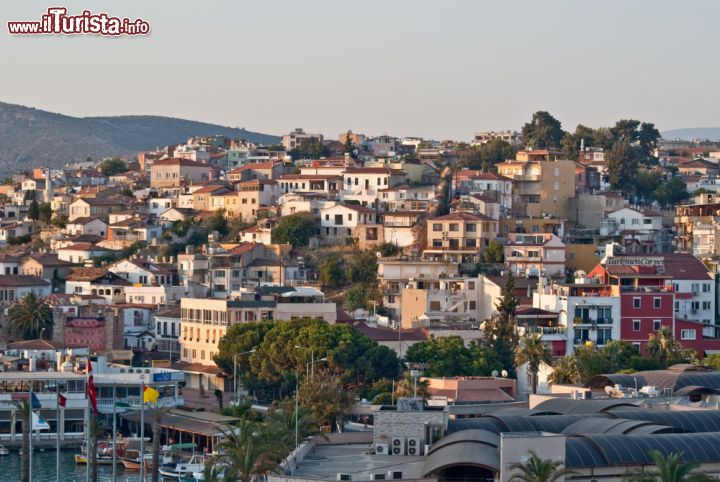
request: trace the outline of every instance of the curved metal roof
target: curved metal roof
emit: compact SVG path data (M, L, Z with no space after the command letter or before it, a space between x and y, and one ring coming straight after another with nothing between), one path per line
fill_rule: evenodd
M636 407L635 403L618 399L581 400L575 400L568 398L553 398L544 401L535 406L535 410L546 410L566 414L584 413L585 414L601 412L616 407Z
M720 433L685 433L683 434L625 435L617 434L592 434L569 436L566 442L566 466L570 468L610 466L638 465L652 463L649 452L655 449L664 455L671 453L682 453L684 461L702 463L720 461Z
M607 374L597 375L588 380L584 386L591 388L602 388L606 386L619 384L628 387L642 388L644 386L654 386L659 390L670 388L675 394L681 389L688 386L702 387L715 390L720 390L720 372L695 365L679 364L664 370L641 371L631 375Z
M470 466L481 467L494 472L499 472L499 435L483 430L464 430L445 437L433 445L425 460L423 467L423 474L428 475L455 466Z
M680 410L674 411L638 409L632 410L620 410L611 410L612 415L619 418L635 420L642 420L671 427L687 432L701 433L710 432L720 432L720 412L712 410Z
M666 433L678 433L679 429L665 425L657 424L649 421L641 420L619 419L610 419L597 417L581 418L565 428L562 433L566 435L585 434L643 434Z
M516 407L507 408L490 412L491 415L504 415L502 416L511 415L529 416L550 415L558 415L560 414L555 412L549 411L542 411L533 409Z
M478 429L492 432L497 434L505 432L538 431L556 433L561 433L564 428L573 423L586 418L584 415L551 415L525 416L513 415L503 416L494 414L478 418L454 420L449 422L448 433L452 433L472 429ZM598 413L598 417L605 416Z

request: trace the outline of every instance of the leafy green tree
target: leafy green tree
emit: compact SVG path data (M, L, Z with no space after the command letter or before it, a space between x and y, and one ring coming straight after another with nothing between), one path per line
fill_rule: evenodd
M336 255L329 255L323 259L319 266L319 279L322 285L335 288L344 284L345 280L345 273L342 259Z
M541 339L540 334L526 334L519 344L516 353L515 360L518 367L526 363L528 364L528 374L530 378L532 393L537 394L538 374L541 364L552 364L552 354L550 349Z
M315 369L313 376L304 380L299 389L299 402L304 406L311 407L317 420L323 425L335 425L340 433L343 426L342 419L353 404L355 397L353 392L345 387L341 376L333 370L325 367Z
M518 344L518 334L515 321L516 310L519 302L513 292L514 286L514 278L511 272L510 272L502 292L502 297L497 304L496 307L498 314L486 322L485 329L485 339L488 348L493 351L503 369L506 369L513 379L515 376L515 354Z
M482 253L482 258L484 263L502 263L504 259L504 246L496 239L492 239Z
M316 229L315 220L313 216L309 214L295 214L282 217L276 226L272 231L272 243L290 244L295 247L300 246L307 246L311 237L315 235Z
M484 144L477 146L470 146L466 147L460 152L459 165L471 169L479 169L485 171L495 171L497 164L505 161L505 160L514 158L515 154L515 150L508 142L498 139L493 139Z
M53 214L52 208L50 202L41 202L38 207L38 218L42 223L47 224L51 222Z
M471 352L464 344L463 340L460 336L438 337L432 335L428 340L414 344L407 350L405 360L409 362L416 362L429 364L423 374L432 377L444 377L465 376L473 374L473 361Z
M304 141L297 147L289 151L289 153L293 161L304 159L320 159L321 157L325 157L331 153L325 144L317 138L311 138Z
M596 136L595 129L578 124L574 133L568 133L563 137L562 142L563 153L567 159L576 160L579 158L581 144L587 147L603 147L601 146L595 146L595 140Z
M368 283L375 284L377 281L377 255L371 250L368 250L360 252L356 252L352 257L346 269L346 276L349 283Z
M43 328L47 333L47 338L51 337L53 326L53 314L51 309L44 299L31 292L26 295L20 300L16 302L9 308L8 315L8 326L11 332L27 340L39 338Z
M38 202L34 199L33 199L30 204L28 210L28 219L35 221L37 221L38 220L40 215L39 206Z
M658 171L649 171L641 169L637 172L634 185L636 194L641 202L649 203L656 199L656 191L661 186L664 181L664 178L662 173Z
M619 340L609 340L600 351L608 358L608 373L614 373L623 368L631 367L634 360L638 357L639 353L636 347L630 343Z
M708 356L707 356L702 360L702 364L705 366L712 368L714 370L720 370L720 354L713 354Z
M360 309L368 309L368 300L366 296L366 287L363 285L355 285L346 290L343 296L343 306L349 310L354 311Z
M51 219L51 224L56 227L63 229L66 227L68 220L68 216L63 214L57 214Z
M358 159L358 151L357 147L353 142L353 134L352 130L348 130L346 134L346 138L344 146L344 152L350 155L352 159Z
M260 389L266 387L257 378L251 370L250 354L238 356L238 354L248 352L259 347L267 334L275 325L273 321L258 321L254 322L232 324L218 343L218 351L213 360L226 374L233 374L237 365L237 373L239 381L247 388L254 389Z
M687 199L689 196L685 182L678 176L673 176L665 183L658 186L653 194L655 198L661 206L666 207L677 205L680 201Z
M525 124L522 129L522 135L524 144L535 149L560 148L562 140L565 134L562 128L561 122L559 121L546 111L539 111L534 113L530 122Z
M265 420L266 433L275 441L279 442L285 450L289 452L294 448L295 440L295 433L296 421L299 439L301 440L311 435L319 433L320 429L315 413L310 406L302 405L298 405L297 418L295 416L294 399L287 398L281 401L273 403Z
M396 244L386 242L381 244L378 248L378 252L380 252L382 257L391 257L396 255L400 253L400 249Z
M488 346L472 341L468 347L473 360L472 367L472 374L476 376L490 376L495 371L501 372L504 368L504 367L499 360L496 353Z
M120 158L116 157L112 157L114 158L106 159L99 165L99 169L102 174L107 177L117 174L125 172L128 170L126 162Z
M395 395L396 399L400 397L412 397L415 395L419 398L426 400L430 398L429 383L427 380L415 380L408 372L403 377L396 385L396 391Z
M568 475L576 474L576 472L568 468L563 467L563 462L540 458L534 451L530 450L529 456L525 462L511 464L509 468L513 472L509 480L512 482L553 482Z
M575 383L584 383L595 375L601 374L609 372L610 362L603 352L589 347L581 347L576 349L573 356L576 369L577 377Z
M638 161L636 153L628 140L619 142L615 143L607 154L607 174L608 180L612 188L622 190L626 193L632 192L634 187L637 174Z
M229 232L229 227L227 218L224 210L216 210L209 216L204 219L203 224L209 231L215 231L222 237L226 236Z
M570 355L567 355L556 361L553 367L553 370L549 377L550 383L560 384L577 383L579 379L579 376L574 356Z
M700 464L695 462L682 462L682 454L672 452L665 455L656 450L654 450L648 453L657 469L651 471L634 473L628 475L625 479L629 482L708 482L716 479L708 475L697 470Z

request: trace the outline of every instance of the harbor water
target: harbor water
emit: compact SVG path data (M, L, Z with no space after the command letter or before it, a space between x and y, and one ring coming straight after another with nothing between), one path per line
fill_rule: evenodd
M56 482L56 452L50 448L44 451L35 451L33 455L33 463L32 482ZM73 457L77 450L63 450L60 454L60 482L86 482L86 466L76 464ZM11 450L9 455L0 457L0 482L16 482L20 480L20 456L18 450ZM116 469L117 477L116 482L140 482L140 472L126 471L122 464L118 464ZM98 469L98 478L100 482L112 482L112 465L100 465ZM149 473L145 480L150 480Z

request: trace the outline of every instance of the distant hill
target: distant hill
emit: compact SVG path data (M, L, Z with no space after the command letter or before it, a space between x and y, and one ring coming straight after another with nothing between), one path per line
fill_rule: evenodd
M133 155L140 151L167 145L185 142L190 137L208 135L224 135L257 143L268 144L279 142L279 137L229 127L168 117L154 116L72 117L27 107L0 102L0 168L19 170L37 166L60 167L70 161L83 160L89 157L96 159L116 155Z
M663 131L661 134L664 139L671 140L677 139L688 140L696 139L716 141L720 140L720 127L704 127L700 128L685 128Z

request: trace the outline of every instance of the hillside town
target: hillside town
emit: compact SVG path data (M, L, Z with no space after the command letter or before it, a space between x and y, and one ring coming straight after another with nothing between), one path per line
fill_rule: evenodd
M113 478L119 471L178 480L256 480L242 477L266 475L276 482L307 480L507 480L532 457L559 460L571 480L619 479L653 464L653 457L679 453L715 478L720 474L720 329L718 297L720 254L720 143L664 139L652 123L624 119L607 128L583 127L567 133L549 112L539 111L521 129L478 132L472 139L444 140L364 134L348 130L332 136L297 128L267 146L218 135L202 135L135 155L69 162L62 170L38 164L25 172L8 173L0 186L0 447L32 456L32 446L59 450L70 450L90 480L97 480L98 465L111 465ZM257 457L248 468L233 460L228 445L257 444ZM240 440L264 432L270 440ZM24 480L34 480L28 457ZM172 463L179 452L189 460Z

